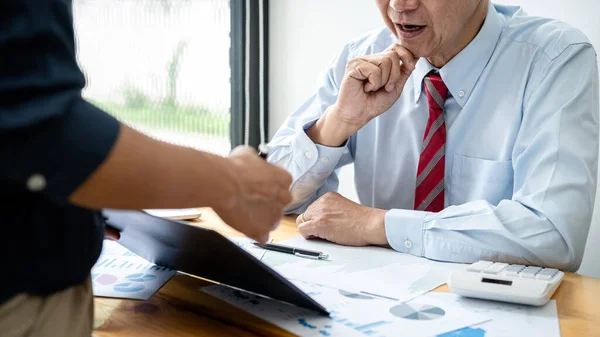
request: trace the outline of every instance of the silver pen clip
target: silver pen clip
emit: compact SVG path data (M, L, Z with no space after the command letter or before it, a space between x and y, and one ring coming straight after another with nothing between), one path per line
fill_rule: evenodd
M296 252L293 254L299 257L307 258L316 260L320 259L320 256L308 255L297 252Z
M329 255L325 253L319 253L319 255L317 256L312 255L308 255L297 252L295 252L294 255L297 255L295 256L306 258L318 260L324 260L328 259Z

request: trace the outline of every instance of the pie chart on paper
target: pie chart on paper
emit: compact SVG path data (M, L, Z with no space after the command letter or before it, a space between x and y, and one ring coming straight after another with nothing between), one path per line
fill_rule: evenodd
M445 316L445 311L441 308L429 305L411 305L406 303L402 303L402 304L395 306L390 309L390 313L398 317L406 319L415 320L434 320Z

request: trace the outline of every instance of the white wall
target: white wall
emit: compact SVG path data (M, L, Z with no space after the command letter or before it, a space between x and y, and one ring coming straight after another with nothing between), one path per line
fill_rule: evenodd
M288 115L313 93L317 76L324 71L346 42L356 36L383 25L374 0L279 0L270 2L270 44L269 48L270 74L269 130L271 137ZM521 5L529 14L557 18L578 27L588 36L596 48L600 52L600 0L500 0L499 3ZM597 198L596 209L583 263L579 273L600 278L600 251L600 222L600 198ZM340 192L349 197L356 200L353 181L353 172L350 168L342 170L340 181Z

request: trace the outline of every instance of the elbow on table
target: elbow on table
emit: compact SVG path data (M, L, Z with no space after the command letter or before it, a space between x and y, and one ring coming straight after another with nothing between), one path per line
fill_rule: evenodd
M538 247L537 257L540 261L541 266L555 268L563 271L576 272L579 268L582 261L584 246L580 247L576 247L576 245L568 244L566 238L563 237L559 242L548 243L542 246Z

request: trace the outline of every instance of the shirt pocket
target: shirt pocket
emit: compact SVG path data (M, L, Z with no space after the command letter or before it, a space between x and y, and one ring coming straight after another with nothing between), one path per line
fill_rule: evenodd
M512 161L497 161L471 157L460 155L454 155L451 172L450 176L446 185L446 192L449 197L448 201L450 205L458 205L477 200L485 200L493 205L497 205L502 199L512 199L514 175Z

